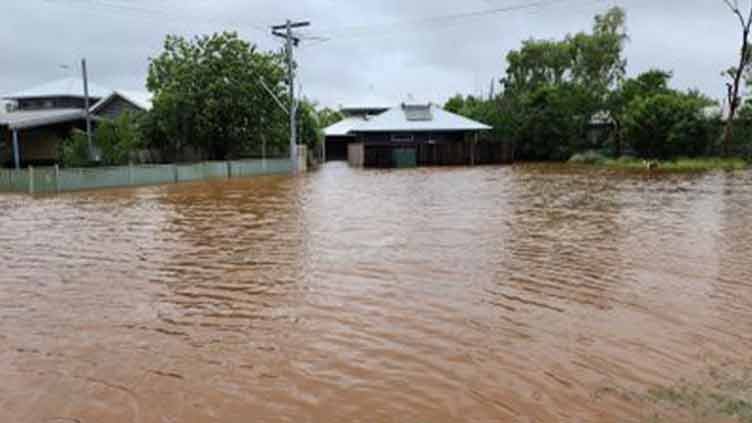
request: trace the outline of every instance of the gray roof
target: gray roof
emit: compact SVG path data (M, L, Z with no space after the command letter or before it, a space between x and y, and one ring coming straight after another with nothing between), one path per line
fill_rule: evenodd
M324 129L325 136L347 136L352 135L351 131L358 126L366 122L368 120L362 116L354 116L352 117L348 117Z
M18 111L0 115L0 125L6 126L10 129L24 129L84 119L85 115L84 110L80 109L50 109L52 110Z
M480 131L491 130L492 127L447 111L433 104L409 105L403 104L378 115L367 118L348 118L323 130L327 136L343 136L361 132L428 132L451 131ZM420 119L416 118L415 109L424 109L419 115Z
M66 78L47 83L8 95L2 98L14 100L33 98L58 97L84 97L84 90L82 78ZM109 96L114 90L104 88L93 83L88 82L89 97L100 98Z
M101 109L105 105L116 98L119 97L144 111L149 111L152 107L152 96L148 93L117 90L112 93L98 102L91 108L91 112L95 113Z
M370 119L354 128L352 132L417 132L440 131L481 131L493 129L489 126L481 123L447 111L433 104L425 105L426 113L424 119L415 119L412 112L418 105L400 105Z

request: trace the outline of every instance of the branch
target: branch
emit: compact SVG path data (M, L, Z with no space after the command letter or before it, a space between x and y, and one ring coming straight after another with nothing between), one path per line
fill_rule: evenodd
M744 28L747 27L747 23L745 20L738 7L738 4L732 4L730 0L723 0L724 2L734 14L738 17L742 27Z

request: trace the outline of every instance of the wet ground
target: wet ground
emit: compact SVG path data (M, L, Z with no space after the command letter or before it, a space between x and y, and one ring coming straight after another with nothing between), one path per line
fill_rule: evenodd
M335 164L299 178L280 177L70 194L46 197L1 196L0 205L0 422L341 422L644 421L644 405L622 392L641 392L699 374L710 364L736 365L752 359L752 173L649 177L545 166L362 171Z

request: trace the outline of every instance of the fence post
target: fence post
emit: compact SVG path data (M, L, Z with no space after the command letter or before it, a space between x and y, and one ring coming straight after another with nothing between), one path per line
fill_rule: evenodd
M173 170L174 183L177 184L178 182L178 171L177 164L175 163L172 164Z
M227 171L227 179L231 179L232 177L232 165L230 160L226 161Z
M57 193L60 193L61 189L60 180L60 171L59 164L56 163L54 167L55 184L55 188Z
M34 194L35 189L34 182L34 170L33 166L29 166L28 168L29 188L29 192L30 194Z
M129 185L133 185L134 183L134 172L133 165L132 161L129 161L128 168L128 181Z

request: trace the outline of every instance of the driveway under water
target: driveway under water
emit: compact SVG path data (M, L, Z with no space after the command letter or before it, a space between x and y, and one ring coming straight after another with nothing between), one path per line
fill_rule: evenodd
M334 163L317 172L296 178L285 176L39 197L0 196L0 421L45 423L156 422L354 422L641 421L643 406L624 395L600 395L604 392L640 392L698 374L710 363L743 363L752 357L752 173L647 177L540 165L365 172Z

